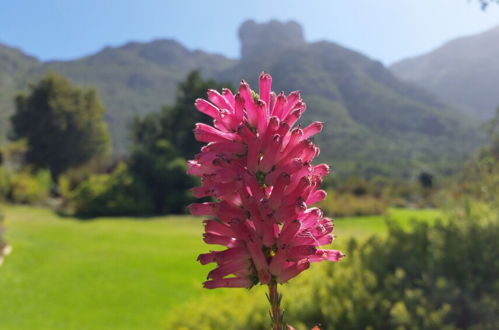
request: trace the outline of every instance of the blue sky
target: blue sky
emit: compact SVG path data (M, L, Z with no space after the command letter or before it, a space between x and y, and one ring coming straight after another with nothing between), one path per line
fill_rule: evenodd
M212 1L204 0L185 0L179 1L155 0L0 0L0 42L17 47L43 60L60 59L72 59L93 53L107 45L119 45L131 40L144 41L160 38L174 38L191 49L200 49L233 57L239 57L238 27L245 19L253 19L260 22L276 19L286 21L292 19L300 23L304 28L306 37L308 41L330 40L359 51L386 64L406 57L424 53L455 37L476 33L499 25L499 5L493 5L485 12L481 11L476 0L361 0L357 1L339 0L249 0L245 1L225 0Z

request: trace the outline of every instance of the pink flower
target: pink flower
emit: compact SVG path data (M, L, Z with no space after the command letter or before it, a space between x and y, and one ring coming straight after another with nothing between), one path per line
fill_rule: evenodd
M333 225L329 218L325 218L320 210L309 206L324 199L327 193L319 188L323 177L329 173L329 168L326 164L312 165L311 161L319 154L319 148L309 139L322 130L322 123L315 122L302 129L294 126L306 109L299 92L295 91L286 96L281 92L278 96L271 91L272 77L262 72L259 81L259 95L255 94L244 80L240 83L239 92L235 95L227 88L221 92L208 90L208 100L198 99L195 104L199 111L213 118L213 126L197 123L194 132L196 140L207 143L188 165L188 173L200 177L203 185L192 189L193 193L198 198L212 196L216 202L198 203L190 205L191 214L210 217L204 221L205 228L204 241L209 244L223 245L228 249L201 254L197 259L203 264L216 263L217 267L208 274L208 280L204 284L205 288L233 287L250 287L258 283L269 284L271 280L280 283L284 283L310 267L310 263L326 260L337 261L344 257L340 251L319 249L321 245L331 244Z

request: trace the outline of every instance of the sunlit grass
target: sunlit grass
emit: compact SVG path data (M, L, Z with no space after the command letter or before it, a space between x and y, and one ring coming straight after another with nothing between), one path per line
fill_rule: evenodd
M167 313L183 303L201 296L225 294L225 290L208 291L200 287L210 266L203 267L195 261L198 254L208 250L201 239L202 225L197 218L173 216L142 219L132 218L103 218L81 221L71 218L59 217L48 209L14 206L4 207L9 242L15 249L0 269L0 329L158 329ZM384 233L386 226L382 216L371 216L339 219L335 221L337 239L336 244L341 247L350 236L363 237L373 233ZM414 216L429 222L440 215L437 210L390 210L390 216L405 227Z

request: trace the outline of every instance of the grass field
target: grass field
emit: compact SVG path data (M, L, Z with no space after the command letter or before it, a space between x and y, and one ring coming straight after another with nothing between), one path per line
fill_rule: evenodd
M202 267L195 261L198 254L207 251L208 247L201 240L202 225L197 218L173 216L142 219L132 218L102 218L84 221L61 217L46 209L17 206L3 207L8 229L8 240L14 250L0 269L0 329L160 329L162 322L170 312L184 303L203 296L226 294L226 290L209 291L201 288L201 283L210 267ZM362 237L375 233L383 234L386 229L384 218L380 216L370 216L339 219L335 221L336 247L341 247L351 236ZM389 216L406 227L413 217L421 221L431 221L441 215L437 210L394 210L389 211Z

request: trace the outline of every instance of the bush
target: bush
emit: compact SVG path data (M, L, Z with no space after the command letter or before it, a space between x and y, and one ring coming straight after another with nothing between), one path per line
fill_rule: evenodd
M97 216L108 215L112 216L127 215L140 215L151 214L153 210L153 206L150 201L149 194L143 183L135 178L129 173L125 164L120 163L112 173L99 175L92 175L78 185L78 186L73 192L69 193L69 198L66 204L68 208L74 211L77 215L88 216Z
M194 177L186 174L187 169L186 160L179 155L179 151L167 140L163 139L159 139L146 146L136 146L131 156L130 167L130 171L146 185L151 197L154 207L154 211L159 214L170 213L185 213L187 205L195 200L188 189L195 185Z
M391 224L387 238L372 237L363 243L351 240L347 249L347 257L340 263L318 265L291 284L284 291L285 320L298 329L309 329L319 322L322 329L499 329L499 220L482 225L468 218L469 223L453 222L449 224L438 223L432 226L423 223L415 224L411 231L405 231ZM246 294L246 299L238 301L223 297L217 303L211 300L206 302L200 301L183 308L169 318L169 328L196 329L268 329L266 302L261 292Z
M0 201L6 201L9 194L11 186L11 182L10 184L11 179L9 174L5 168L6 167L0 166Z
M339 194L329 191L325 200L320 203L319 207L322 208L327 215L337 217L372 215L384 214L387 206L383 199L368 195L356 196L352 194Z
M8 200L14 203L32 204L34 203L41 202L48 198L50 192L51 182L51 177L48 170L40 170L34 173L26 169L11 175L10 181L10 187L7 194Z

